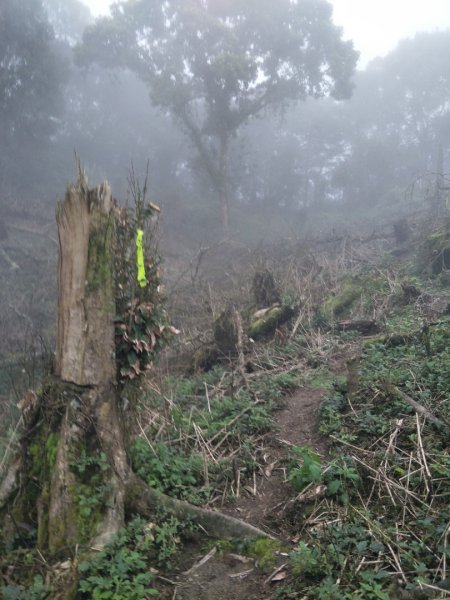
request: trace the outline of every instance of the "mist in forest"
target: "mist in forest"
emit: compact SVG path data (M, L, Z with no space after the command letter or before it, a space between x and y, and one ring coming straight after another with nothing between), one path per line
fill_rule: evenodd
M54 257L56 253L53 218L56 200L64 195L66 185L76 177L75 151L93 185L107 178L120 204L127 203L127 182L131 167L143 182L148 168L149 198L162 208L161 237L167 262L187 251L224 240L254 245L268 239L337 235L363 223L369 230L424 206L435 192L437 172L444 181L449 159L450 125L450 30L422 33L401 41L393 51L361 68L354 44L333 21L333 6L326 0L226 1L142 0L114 5L109 16L95 20L81 0L0 0L0 266L5 310L0 318L4 347L13 347L18 333L7 328L11 311L21 315L21 330L46 319L54 298Z
M165 18L159 2L143 1L113 11L112 17L94 22L88 8L78 0L3 0L0 8L1 104L0 196L1 232L8 234L8 213L27 209L48 216L74 173L74 149L94 184L107 177L121 202L126 198L127 176L131 165L143 176L148 161L151 195L164 209L164 226L187 244L218 237L223 229L252 241L266 236L268 229L301 228L308 213L339 205L341 210L398 204L410 184L436 170L440 146L444 154L442 167L445 171L450 124L448 99L450 32L425 33L404 41L385 58L373 60L364 70L355 70L358 54L332 23L332 8L326 1L304 2L299 14L290 13L292 2L282 2L273 9L269 1L255 10L252 3L203 3L169 2ZM129 29L121 40L113 35L128 12ZM286 18L292 21L292 39L282 43ZM222 28L227 19L236 35L233 40ZM152 52L142 32L157 42ZM225 201L228 212L226 224L221 210ZM306 18L315 24L312 32L305 26ZM173 34L170 48L166 45L170 28ZM162 19L172 19L169 26Z

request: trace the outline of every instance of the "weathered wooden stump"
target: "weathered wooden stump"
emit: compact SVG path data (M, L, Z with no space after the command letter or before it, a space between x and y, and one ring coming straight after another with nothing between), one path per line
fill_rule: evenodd
M58 204L57 217L59 244L58 283L58 319L55 373L44 385L40 394L30 394L29 401L23 403L24 429L19 456L15 457L0 484L0 525L4 534L16 535L18 529L37 530L37 547L53 555L71 555L75 547L100 547L109 542L124 524L126 514L138 513L149 517L161 506L180 517L194 520L212 535L223 537L253 538L265 534L252 526L222 514L206 510L166 496L152 489L134 474L127 457L122 419L118 404L114 328L115 306L114 260L115 245L115 206L109 186L106 182L94 189L88 189L84 175L80 172L77 184L68 188L64 202ZM68 591L67 599L73 597L73 589Z

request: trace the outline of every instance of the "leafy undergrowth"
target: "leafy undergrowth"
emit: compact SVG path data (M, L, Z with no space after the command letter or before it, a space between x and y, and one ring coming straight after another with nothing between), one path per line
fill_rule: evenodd
M208 373L176 378L165 376L153 381L145 391L141 391L138 402L128 413L129 420L136 423L136 435L129 448L134 471L156 489L175 497L213 508L238 496L239 490L252 480L262 461L263 440L273 435L277 410L282 406L283 396L299 386L303 379L304 338L300 336L284 349L271 345L254 351L252 372L243 374L233 365L218 366ZM154 594L162 583L149 567L170 574L173 555L179 550L182 537L190 534L190 526L166 515L161 519L157 514L154 525L135 518L120 534L114 543L89 559L82 558L87 549L79 548L74 559L61 565L57 557L43 556L34 550L36 531L22 532L18 530L8 547L2 547L3 556L0 560L1 594L8 599L51 598L61 579L76 567L80 579L77 598L141 599Z
M81 577L78 589L78 598L119 599L139 600L159 594L155 585L159 567L167 569L171 567L171 560L178 550L182 539L191 536L195 528L189 523L182 523L170 515L158 515L157 523L150 523L138 517L134 518L119 534L115 540L94 557L79 563L78 567Z
M329 465L320 464L319 456L304 451L291 468L291 478L303 494L314 486L324 486L325 497L295 515L301 540L291 556L294 583L280 591L280 597L333 598L414 598L439 597L441 586L446 587L448 575L450 519L449 499L450 495L450 358L449 354L450 318L443 316L411 333L403 344L389 345L388 340L366 344L360 361L358 388L353 394L340 390L329 396L321 410L321 432L332 441L330 452L334 457Z
M253 372L244 374L232 369L218 366L209 372L185 378L164 377L142 397L137 421L139 434L131 446L131 454L134 471L152 486L165 493L187 500L192 503L214 505L219 499L223 504L223 497L232 498L239 494L239 486L252 478L260 462L261 441L273 431L276 412L282 405L284 395L298 386L302 380L302 370L299 361L299 351L303 348L294 341L287 352L293 354L291 369L286 373L284 368L288 359L285 352L269 352L254 357L260 364L252 367Z
M73 561L57 562L50 566L39 551L21 549L15 556L15 563L3 577L11 579L10 583L1 587L1 597L5 600L42 600L52 598L58 589L70 586L72 569L77 569L79 579L75 598L81 599L108 600L140 600L158 595L157 586L159 568L170 569L171 561L178 551L183 540L191 537L196 530L192 524L180 521L171 515L160 513L155 516L155 521L150 523L136 516L121 530L112 543L104 547L100 552L83 554L86 550L80 549Z
M273 427L283 394L299 386L318 387L329 391L320 413L320 431L329 442L329 459L325 460L309 447L293 448L286 455L287 485L291 486L293 498L284 511L291 523L295 546L290 554L287 581L271 592L275 598L419 598L438 593L448 574L450 515L448 504L450 493L449 411L450 365L449 357L450 318L445 316L428 319L420 302L404 304L401 287L377 284L378 295L365 310L378 310L383 322L382 334L363 344L354 382L330 372L333 358L340 353L349 360L362 343L354 332L336 333L305 327L282 344L253 348L247 375L220 366L209 373L182 379L166 378L148 392L140 414L141 434L134 443L132 454L135 470L154 486L190 501L214 506L235 495L261 466L264 443ZM405 399L405 395L429 412L419 412Z

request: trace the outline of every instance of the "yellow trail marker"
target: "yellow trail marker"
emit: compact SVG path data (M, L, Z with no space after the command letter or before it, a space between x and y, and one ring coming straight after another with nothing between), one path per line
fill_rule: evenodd
M142 288L146 287L147 283L144 260L143 242L144 230L138 229L136 233L136 253L137 273L137 277L139 284Z

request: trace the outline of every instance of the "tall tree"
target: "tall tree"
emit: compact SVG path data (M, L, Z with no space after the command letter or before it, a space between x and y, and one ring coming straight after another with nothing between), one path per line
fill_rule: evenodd
M224 229L228 228L228 211L230 195L229 167L230 143L242 125L266 109L279 107L293 101L330 94L338 98L347 97L351 91L350 81L357 57L351 42L342 41L342 31L332 23L332 6L325 0L279 0L276 4L271 0L184 0L134 0L114 5L111 18L103 18L85 31L83 44L78 53L80 63L97 62L108 67L128 67L134 71L148 84L152 101L157 106L169 111L182 128L195 148L219 198Z

